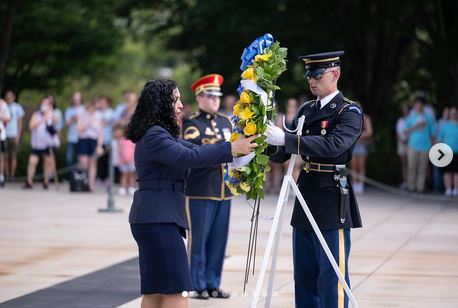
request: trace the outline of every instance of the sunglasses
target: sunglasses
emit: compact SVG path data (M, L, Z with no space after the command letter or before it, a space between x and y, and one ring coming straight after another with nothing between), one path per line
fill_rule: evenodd
M326 68L320 68L322 69L310 70L306 71L305 77L309 80L313 78L313 79L317 80L321 80L325 74L330 72L337 71L335 70L330 70L326 71Z

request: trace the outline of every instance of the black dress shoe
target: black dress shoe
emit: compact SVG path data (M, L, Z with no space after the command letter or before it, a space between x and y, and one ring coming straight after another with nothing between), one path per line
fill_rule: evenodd
M229 293L222 290L223 289L217 288L210 288L208 289L207 289L209 296L213 298L219 298L226 299L230 297Z
M33 187L31 183L30 185L30 183L26 181L24 185L23 184L23 189L32 189Z
M201 290L199 291L194 291L192 292L190 297L195 299L208 300L210 298L209 294L207 290Z

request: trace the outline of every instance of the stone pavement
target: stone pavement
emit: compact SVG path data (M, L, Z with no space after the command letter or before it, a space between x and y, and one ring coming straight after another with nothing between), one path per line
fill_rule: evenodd
M59 191L54 190L44 191L38 187L31 191L22 191L18 185L11 185L0 191L0 307L139 307L137 253L135 243L131 236L127 219L130 197L116 197L116 206L123 209L124 213L97 213L98 209L106 206L106 196L101 189L93 194L71 194L64 185ZM458 307L458 199L439 202L401 197L375 190L371 190L359 198L365 228L352 230L352 250L350 264L350 275L354 293L360 307ZM233 202L228 248L223 277L222 287L233 294L229 300L190 301L190 307L248 307L256 282L256 276L250 276L247 294L242 294L245 259L250 225L248 220L252 210L241 197ZM272 307L294 307L291 248L289 220L292 211L290 205L284 224L279 255ZM271 224L268 218L274 214L276 200L275 196L269 196L262 202L262 216L259 226L258 252L256 274L259 269Z

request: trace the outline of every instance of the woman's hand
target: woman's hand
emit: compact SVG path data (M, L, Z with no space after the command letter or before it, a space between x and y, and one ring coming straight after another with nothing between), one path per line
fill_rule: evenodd
M240 138L235 141L231 143L231 151L233 155L238 154L242 154L246 155L252 152L258 146L256 143L252 143L255 139L259 137L258 135L256 135L246 138Z

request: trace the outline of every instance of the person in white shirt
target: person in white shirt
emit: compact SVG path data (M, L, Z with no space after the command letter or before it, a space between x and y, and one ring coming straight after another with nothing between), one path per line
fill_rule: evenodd
M0 99L0 187L4 186L5 179L4 174L4 154L6 151L6 124L10 121L11 117L11 116L7 103L2 99Z
M7 149L5 159L5 171L6 177L15 177L17 166L17 154L20 142L23 124L23 118L25 114L24 110L20 104L14 101L16 98L14 92L8 89L5 94L5 101L7 102L9 110L11 115L11 119L6 126L6 147Z
M94 98L90 103L86 104L86 110L78 117L77 124L78 138L79 138L77 147L79 166L88 172L89 184L89 188L92 192L95 187L95 181L97 169L97 158L103 154L103 126L102 115L97 109L98 99Z
M409 114L409 108L407 104L402 104L402 115L397 121L396 127L397 147L397 154L400 158L401 162L402 177L403 181L400 187L403 189L407 188L407 146L408 136L406 132L406 128L405 123L406 119Z
M57 121L57 117L53 113L51 101L45 96L40 102L39 108L33 114L29 123L29 128L31 131L31 152L29 156L27 171L27 179L23 189L33 189L33 180L40 158L42 159L43 165L43 188L48 189L49 172L50 173L49 167L50 165L49 160L51 153L50 144L52 143L53 135Z

